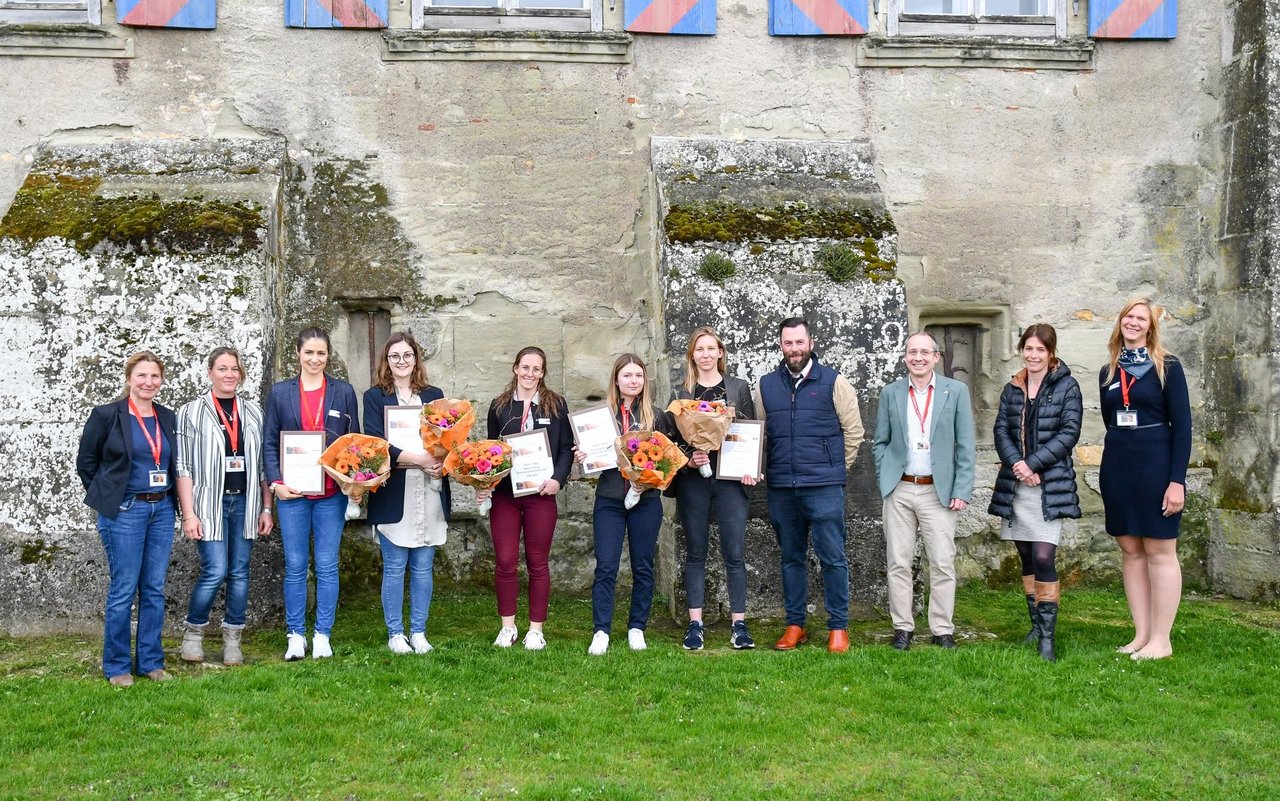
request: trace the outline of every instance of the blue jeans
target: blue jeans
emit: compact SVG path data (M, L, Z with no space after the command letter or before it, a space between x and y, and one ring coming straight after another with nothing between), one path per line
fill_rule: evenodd
M628 628L646 629L654 588L654 563L663 510L658 491L646 492L632 509L625 508L623 499L596 497L593 516L594 547L596 563L592 593L594 630L607 632L611 629L615 600L615 593L624 536L627 538L632 575L632 589Z
M409 601L410 633L425 633L433 587L433 564L436 546L402 547L389 541L386 537L379 535L383 559L383 571L381 597L385 622L389 636L405 633L403 622L404 580L407 566L410 578Z
M783 590L787 625L805 625L808 596L807 558L810 536L814 552L820 562L829 630L846 630L848 623L849 577L845 552L844 487L837 485L806 488L768 488L769 516L780 546Z
M223 624L241 626L245 624L249 585L249 567L254 541L243 537L246 508L246 495L223 495L222 512L223 539L219 541L200 540L197 544L201 558L201 573L192 591L187 614L187 623L198 626L208 624L211 608L220 589L226 583L226 594Z
M105 607L103 671L107 678L130 673L136 667L136 673L143 674L165 667L161 637L164 620L164 585L174 537L175 513L171 495L158 502L141 501L130 495L121 506L114 520L98 514L97 525L107 558L110 577ZM138 617L136 648L136 665L130 649L132 608L137 595Z
M305 635L308 572L310 565L313 539L316 586L315 632L330 636L336 612L339 590L338 562L347 498L339 492L326 498L302 498L279 501L277 505L285 566L283 589L287 632L291 634Z

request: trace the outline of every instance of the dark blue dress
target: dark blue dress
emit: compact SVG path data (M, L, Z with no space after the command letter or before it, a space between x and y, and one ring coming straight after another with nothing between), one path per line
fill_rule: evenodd
M1191 449L1191 416L1187 384L1183 368L1175 357L1167 357L1164 387L1154 368L1129 386L1130 410L1137 413L1138 429L1116 426L1116 413L1124 409L1119 371L1109 385L1106 381L1108 367L1104 365L1099 374L1102 417L1107 430L1099 480L1104 503L1106 532L1112 536L1126 535L1170 540L1178 536L1182 512L1165 518L1161 510L1164 494L1170 483L1185 484Z

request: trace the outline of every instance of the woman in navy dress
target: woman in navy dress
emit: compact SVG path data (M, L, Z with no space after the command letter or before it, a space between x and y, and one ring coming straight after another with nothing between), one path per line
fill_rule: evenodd
M1191 418L1187 382L1180 362L1160 345L1157 308L1143 298L1126 303L1109 339L1109 363L1100 370L1101 413L1107 430L1100 479L1108 535L1115 537L1123 552L1123 580L1136 635L1118 650L1136 660L1168 658L1172 653L1170 634L1181 597L1181 572L1175 548L1185 501L1186 476L1191 450Z

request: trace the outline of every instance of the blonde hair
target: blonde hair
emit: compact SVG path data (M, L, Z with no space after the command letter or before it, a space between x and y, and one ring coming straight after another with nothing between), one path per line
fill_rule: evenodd
M705 336L711 336L721 350L721 354L717 361L717 369L723 377L727 371L727 358L723 342L714 329L708 326L700 326L693 331L688 341L685 360L686 374L684 385L685 390L692 393L696 383L698 370L693 356L696 345L699 339Z
M129 380L134 369L140 364L146 362L150 362L156 364L159 369L160 375L162 382L165 375L165 365L155 353L148 350L135 353L126 360L124 367L124 371L125 381L121 398L128 397L129 393Z
M1114 380L1118 369L1118 361L1124 346L1122 327L1123 319L1134 308L1140 305L1146 307L1150 318L1146 346L1161 386L1165 384L1165 360L1173 355L1161 345L1158 322L1164 311L1163 307L1157 306L1148 298L1138 297L1128 301L1118 315L1108 342L1109 362L1107 375L1105 380L1108 385Z
M618 375L624 367L630 364L636 364L645 374L645 380L640 394L635 400L635 404L639 405L639 414L642 430L653 430L655 421L650 400L650 381L645 364L637 355L630 353L624 353L617 358L614 363L607 392L607 399L611 407L616 409L621 406L622 398L617 382Z

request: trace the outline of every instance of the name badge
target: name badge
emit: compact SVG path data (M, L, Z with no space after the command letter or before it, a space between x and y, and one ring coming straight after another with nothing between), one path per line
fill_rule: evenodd
M154 470L149 472L149 485L152 487L166 487L168 483L167 476L167 471L163 470Z
M1120 382L1116 382L1107 387L1108 391L1111 390L1119 389L1120 387Z
M245 472L245 459L241 456L228 456L224 458L225 472Z
M1121 427L1136 428L1138 424L1137 413L1134 411L1117 411L1116 418L1116 426Z
M927 441L917 441L915 444L915 450L918 452L928 452L930 449L930 443Z
M341 417L339 411L335 409L330 409L328 413L328 417L335 417L333 418Z
M537 423L540 425L549 425L551 421L550 418L542 417L544 418L537 418Z

